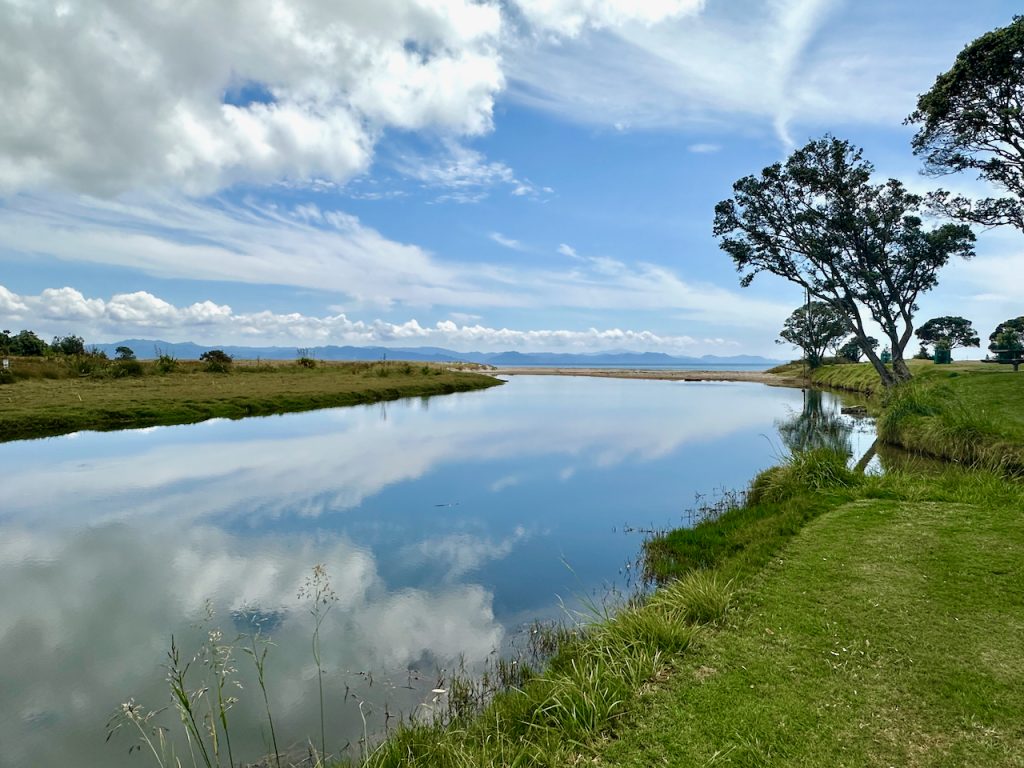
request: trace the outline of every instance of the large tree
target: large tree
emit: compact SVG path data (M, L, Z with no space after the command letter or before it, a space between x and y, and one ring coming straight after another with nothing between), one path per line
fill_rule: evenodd
M929 344L946 346L950 350L960 347L980 347L980 338L969 320L959 316L944 316L930 319L926 322L915 332L918 339L925 345Z
M786 320L780 335L781 343L785 342L801 349L807 362L812 368L820 366L826 351L836 349L849 332L844 314L824 302L814 301L796 309Z
M972 257L974 236L967 225L946 224L927 230L918 214L924 201L893 178L878 186L871 183L873 166L862 157L862 151L847 142L827 135L794 152L784 164L777 163L764 169L760 176L746 176L733 185L734 197L716 205L714 232L742 275L741 284L747 286L759 272L770 272L797 284L844 315L851 330L886 386L911 378L902 354L913 333L913 315L919 295L937 285L937 272L953 255ZM892 370L887 369L869 344L863 309L883 329L892 352Z
M989 352L995 352L1000 359L1016 357L1024 348L1024 316L1002 321L989 336Z
M965 47L947 72L939 75L931 89L919 97L917 108L906 121L921 126L912 141L914 153L924 158L926 172L936 175L973 171L1009 195L975 201L945 192L934 193L932 200L936 208L956 218L989 226L1009 224L1024 231L1024 17L1016 16L1009 25L985 34Z

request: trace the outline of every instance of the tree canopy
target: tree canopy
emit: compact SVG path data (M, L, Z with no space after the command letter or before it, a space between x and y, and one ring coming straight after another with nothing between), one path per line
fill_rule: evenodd
M787 319L780 334L780 343L788 343L802 350L804 357L812 368L819 366L827 350L836 348L848 334L848 326L844 314L824 302L814 301L796 309Z
M958 347L980 347L980 339L969 320L959 316L945 316L931 319L926 322L916 331L916 335L923 345L932 344L938 346L943 346L951 350Z
M1017 15L1009 25L985 34L965 47L948 71L939 75L931 89L919 97L916 109L906 121L921 126L912 141L914 153L924 158L926 172L937 175L973 170L1010 196L973 201L941 191L933 194L932 201L936 208L956 218L989 226L1009 224L1024 231L1024 17Z
M1002 321L989 336L989 352L1002 353L1001 357L1010 355L1024 349L1024 316Z
M23 330L11 337L9 343L10 354L17 356L42 356L46 354L48 347L47 343L33 332L29 330Z
M84 340L81 336L73 335L68 335L63 337L55 336L50 346L53 351L57 353L71 356L76 355L85 355L85 347Z
M838 357L854 362L859 362L864 353L861 343L857 338L852 338L846 342L838 349L836 353ZM874 337L868 337L866 341L868 346L873 351L877 349L879 345L879 341Z
M759 272L770 272L797 284L844 315L851 330L886 386L912 377L902 355L912 336L917 297L937 285L937 271L954 256L972 257L974 236L967 225L946 224L926 230L919 215L924 201L893 178L878 186L870 183L874 167L862 157L862 150L845 141L827 135L794 152L784 164L777 163L764 169L760 176L745 176L733 185L734 197L716 205L714 232L742 275L741 284L747 286ZM862 308L880 325L892 349L893 370L889 371L869 344Z

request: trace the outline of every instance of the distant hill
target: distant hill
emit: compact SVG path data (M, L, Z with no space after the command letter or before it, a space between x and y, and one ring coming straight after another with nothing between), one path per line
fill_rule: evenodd
M485 353L481 352L462 352L434 347L389 348L379 346L365 347L331 345L307 348L304 353L319 360L375 361L384 359L423 362L449 362L458 361L484 363L497 366L564 366L595 367L618 366L644 367L699 366L722 367L731 365L772 367L785 361L749 355L686 357L651 352L639 353L624 351L578 354L544 352L528 353L513 351ZM151 359L162 353L184 360L198 359L203 352L217 348L239 359L264 359L273 360L296 359L299 351L294 347L259 347L227 345L217 347L203 346L191 342L175 343L158 340L128 339L123 341L92 345L113 357L118 346L130 347L139 359Z

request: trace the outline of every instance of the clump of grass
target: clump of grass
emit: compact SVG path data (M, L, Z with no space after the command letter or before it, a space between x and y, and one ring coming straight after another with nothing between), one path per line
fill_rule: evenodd
M697 570L678 580L664 586L651 597L649 605L656 610L677 612L681 619L692 624L711 624L719 622L727 613L732 597L732 582L723 580L714 570Z
M924 416L932 416L942 411L942 397L949 396L949 392L940 392L937 388L915 381L911 381L891 389L883 400L883 411L877 422L876 428L879 438L886 442L898 442L900 434L909 419Z
M157 356L153 363L153 367L156 373L161 374L166 374L173 373L178 367L178 360L169 354L157 349L156 352Z
M846 457L839 452L828 448L820 448L794 453L777 466L763 472L754 479L748 494L748 501L752 504L780 502L803 493L852 487L860 482L860 476L848 467Z

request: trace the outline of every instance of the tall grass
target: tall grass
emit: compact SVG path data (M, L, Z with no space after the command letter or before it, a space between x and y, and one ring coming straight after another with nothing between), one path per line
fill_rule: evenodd
M940 458L965 466L1019 474L1024 472L1024 446L1007 439L1002 435L1000 422L992 412L976 404L970 404L955 390L947 385L922 382L911 382L893 390L884 401L884 410L877 424L879 438L888 443L900 446L910 451Z
M847 458L843 453L829 448L819 448L805 451L799 451L784 459L781 464L762 473L755 478L748 493L748 502L752 504L780 502L803 493L840 488L850 488L860 482L860 476L848 467Z
M633 602L616 611L606 609L590 624L577 626L571 631L559 630L560 646L543 674L524 678L521 684L498 693L477 713L464 713L449 721L407 723L370 755L366 765L378 768L405 766L558 766L580 762L598 739L611 733L636 700L644 687L672 668L673 660L689 648L704 624L720 621L731 601L731 585L707 573L691 575L644 602Z

